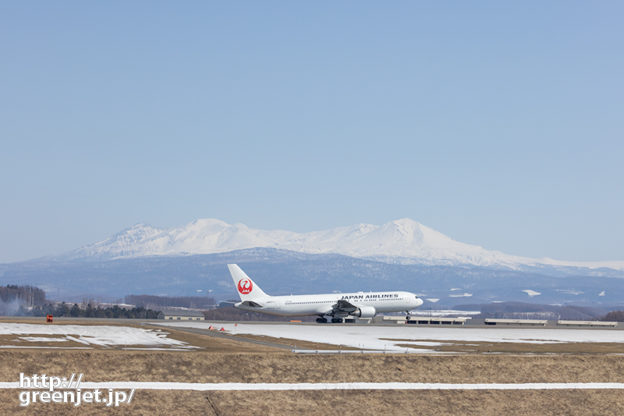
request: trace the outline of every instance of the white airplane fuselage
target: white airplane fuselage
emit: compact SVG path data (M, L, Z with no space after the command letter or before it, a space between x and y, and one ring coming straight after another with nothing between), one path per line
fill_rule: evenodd
M299 295L281 296L270 296L264 299L257 299L257 303L262 304L261 308L246 305L243 301L234 305L239 309L275 315L288 316L325 315L332 311L332 307L340 300L345 300L357 307L373 307L376 313L391 312L402 312L411 310L421 306L423 302L413 293L402 291L394 292L365 292L338 294Z
M241 301L235 304L235 307L243 310L283 316L299 316L316 315L321 317L328 316L335 318L344 318L349 316L364 318L373 318L377 313L394 312L407 312L422 305L423 301L415 294L404 291L370 292L342 293L305 295L271 296L264 293L260 287L235 264L228 265L234 283L237 288Z

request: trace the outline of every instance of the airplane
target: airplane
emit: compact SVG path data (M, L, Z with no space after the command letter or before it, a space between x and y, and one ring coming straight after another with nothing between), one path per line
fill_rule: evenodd
M342 323L345 317L371 318L381 312L406 312L409 320L409 311L422 305L423 301L415 294L403 291L389 292L371 292L343 293L307 295L273 296L267 295L237 264L228 264L228 268L238 292L241 302L235 303L235 307L243 310L281 316L309 316L318 315L317 323L328 323L327 317L331 317L331 323Z

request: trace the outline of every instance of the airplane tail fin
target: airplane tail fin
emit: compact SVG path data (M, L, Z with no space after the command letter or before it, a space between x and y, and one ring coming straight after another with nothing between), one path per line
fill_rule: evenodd
M228 264L228 268L231 275L240 298L243 302L262 298L269 297L248 275L236 264Z

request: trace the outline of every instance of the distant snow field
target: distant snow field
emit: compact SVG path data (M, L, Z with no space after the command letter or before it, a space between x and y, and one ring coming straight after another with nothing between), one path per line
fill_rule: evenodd
M539 292L529 289L525 289L527 290L523 290L521 291L525 293L530 297L532 297L541 295L541 292Z
M168 333L163 331L139 328L120 326L74 325L53 325L10 323L0 323L0 335L17 335L15 341L25 341L33 343L40 342L59 342L74 341L85 345L108 346L123 346L132 345L162 347L192 348L184 342L167 337ZM52 339L51 335L58 336ZM3 344L4 348L9 347Z
M478 315L482 312L478 311L451 310L435 310L433 309L429 310L422 309L418 310L414 310L409 313L413 316L463 316Z
M530 328L525 329L509 328L427 328L402 325L392 326L360 326L302 325L286 324L218 324L231 334L250 335L261 335L277 338L284 338L371 350L422 353L430 353L436 351L424 348L457 342L484 342L529 343L539 344L584 342L601 343L624 343L624 331L602 330L562 329L557 330ZM159 325L208 329L211 324L207 322L180 322L172 323L164 322ZM417 348L405 347L410 344Z

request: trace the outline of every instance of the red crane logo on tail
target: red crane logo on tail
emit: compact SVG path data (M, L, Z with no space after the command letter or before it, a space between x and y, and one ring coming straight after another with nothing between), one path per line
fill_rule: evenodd
M253 285L251 281L252 280L244 279L240 279L238 283L238 289L239 293L244 294L248 294L252 291Z

